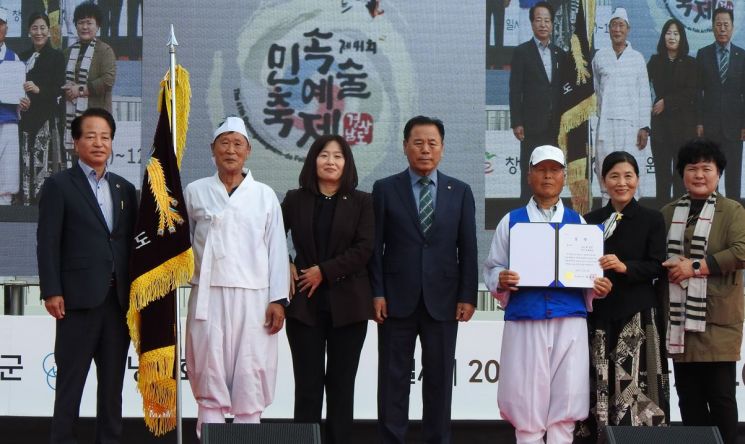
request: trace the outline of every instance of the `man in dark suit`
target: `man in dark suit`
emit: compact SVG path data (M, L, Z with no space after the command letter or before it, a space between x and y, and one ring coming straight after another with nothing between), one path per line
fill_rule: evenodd
M527 182L528 162L531 151L538 145L557 145L560 118L561 80L560 70L564 62L565 55L564 51L551 43L554 14L554 9L548 2L540 1L530 8L529 15L534 37L518 46L514 51L511 65L509 98L512 130L515 136L520 142L520 169L521 199L526 199L532 195Z
M477 256L474 197L468 185L437 170L444 148L444 126L440 120L418 115L408 121L404 129L403 149L410 166L401 173L377 181L373 188L373 201L375 216L375 247L370 266L375 319L379 324L378 418L381 437L383 443L403 443L408 425L408 407L415 342L419 335L422 351L423 387L423 438L426 443L450 443L450 425L453 370L458 321L468 321L474 313L477 288Z
M733 10L718 7L713 13L713 28L715 42L700 49L697 54L699 73L700 92L697 104L697 136L706 137L718 143L727 157L728 165L732 165L725 174L725 190L728 198L739 199L741 186L742 142L745 138L745 50L730 43L733 32Z
M75 443L74 427L79 415L80 401L91 361L95 360L98 380L96 443L119 443L122 431L122 389L129 338L126 320L129 291L128 260L137 204L134 186L123 178L107 171L107 162L111 154L115 128L114 119L108 111L98 108L90 108L72 121L72 135L79 162L70 169L57 173L46 180L41 191L37 237L37 255L41 292L47 310L56 320L55 358L57 369L56 395L51 430L51 443Z

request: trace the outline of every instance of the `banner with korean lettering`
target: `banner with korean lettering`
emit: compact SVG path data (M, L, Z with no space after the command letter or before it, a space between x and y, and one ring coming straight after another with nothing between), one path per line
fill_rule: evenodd
M195 30L179 36L181 62L188 65L194 81L190 122L189 158L185 159L181 179L185 183L214 174L209 135L226 116L236 115L244 119L254 148L246 164L256 179L269 185L281 196L298 185L298 175L308 149L318 135L332 133L342 134L351 145L360 180L359 189L369 192L376 179L402 171L408 165L402 149L404 123L418 113L442 118L446 126L445 152L439 169L471 184L476 194L481 194L483 179L477 167L483 156L483 110L476 106L484 100L482 33L465 31L483 27L483 7L475 4L439 1L434 3L345 0L257 0L241 2L240 7L224 0L208 4L192 3L174 16L174 0L145 3L146 34L174 25L176 29ZM143 82L156 77L148 62L155 62L155 43L146 43ZM143 133L149 133L151 122L143 122ZM145 96L142 107L153 106Z

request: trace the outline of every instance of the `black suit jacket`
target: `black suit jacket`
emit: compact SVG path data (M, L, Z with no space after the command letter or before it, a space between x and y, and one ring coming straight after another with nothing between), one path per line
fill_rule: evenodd
M511 64L509 100L511 119L511 127L523 126L526 136L550 130L558 133L560 119L561 81L561 74L560 70L565 62L566 55L562 49L550 43L552 70L552 79L548 78L535 42L532 38L515 48Z
M136 215L137 205L135 187L119 175L109 173L108 179L113 202L113 228L110 232L86 177L80 166L76 163L73 168L62 171L46 179L42 187L39 203L39 221L37 231L37 256L42 299L59 294L64 297L65 309L86 309L95 307L103 303L108 292L113 270L116 277L118 299L122 308L126 311L129 299L129 287L128 260Z
M475 217L475 206L472 191L466 183L438 172L434 222L426 236L421 229L408 169L401 173L376 181L373 188L373 199L375 214L375 249L370 265L373 296L382 296L386 298L388 315L401 318L412 315L422 297L429 313L434 319L442 321L455 319L457 302L465 302L475 305L478 281Z
M716 53L716 43L701 48L698 52L697 59L699 70L699 88L700 92L697 105L697 124L704 125L704 134L708 137L723 138L729 140L740 140L741 129L745 129L745 50L732 44L730 48L730 57L726 80L722 85L719 75L719 70Z
M314 218L314 207L317 196L305 189L289 190L281 204L282 208L285 230L290 231L296 253L294 263L299 270L315 265L319 265L327 285L327 295L334 326L340 326L373 318L373 310L370 283L367 270L367 265L373 250L374 228L374 219L371 194L356 190L338 197L331 227L328 249L331 258L319 263L316 251L313 222ZM287 316L294 318L308 325L315 326L317 322L318 298L309 298L303 293L298 293L293 299L287 310Z
M623 274L606 270L605 275L613 282L613 287L607 298L594 300L592 317L598 319L608 319L615 320L624 319L640 311L657 305L656 293L653 284L653 280L663 276L665 272L662 262L666 259L666 229L662 215L659 211L643 207L633 200L624 208L622 219L618 221L614 234L604 242L605 254L615 254L627 267L627 273ZM583 216L588 224L599 224L604 222L614 210L610 203L604 207L593 211Z
M26 75L26 80L34 82L39 88L39 94L27 92L31 105L27 111L21 113L20 125L22 130L34 133L48 120L61 114L61 109L59 99L62 95L61 88L65 81L65 60L62 52L51 47L49 42L40 51L33 68ZM21 60L26 61L31 57L34 52L33 48L26 51L20 55Z
M656 116L652 116L652 140L654 140L655 128L663 123L669 125L671 134L680 133L690 139L695 135L696 115L696 101L699 93L698 68L696 61L693 57L687 56L676 58L673 62L668 61L666 56L662 57L658 54L653 54L647 65L648 74L656 95L654 102L664 99L664 109L662 113ZM666 76L666 69L672 63L672 77ZM676 151L679 146L675 146Z

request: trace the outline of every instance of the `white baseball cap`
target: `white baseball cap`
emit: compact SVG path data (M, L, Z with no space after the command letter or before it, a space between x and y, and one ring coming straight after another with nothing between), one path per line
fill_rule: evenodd
M619 18L624 20L627 24L628 25L630 25L627 12L624 8L619 7L615 9L608 22L609 25L614 19L615 19Z
M8 22L8 19L9 11L3 7L0 7L0 21L2 21L6 23Z
M222 134L228 132L236 132L241 134L250 142L247 132L244 121L238 117L232 116L226 118L224 122L214 131L213 136L213 142Z
M554 146L548 145L543 145L535 148L532 153L530 159L530 165L534 166L543 161L547 160L551 160L559 163L562 167L566 166L564 153L561 149Z

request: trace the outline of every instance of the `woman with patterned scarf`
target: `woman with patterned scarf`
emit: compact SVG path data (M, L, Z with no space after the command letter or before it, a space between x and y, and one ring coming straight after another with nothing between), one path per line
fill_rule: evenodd
M72 141L69 129L73 119L87 109L95 107L105 109L112 113L112 91L116 75L116 64L115 55L111 47L95 37L102 22L102 13L98 6L91 1L79 4L75 9L73 17L79 40L66 49L65 54L67 60L66 71L66 82L63 88L66 100L66 122L65 143L68 149L72 150Z
M613 288L606 298L593 301L593 312L588 314L588 322L591 359L591 412L586 421L576 428L575 435L585 438L574 442L597 442L606 426L663 426L669 424L669 388L667 358L661 339L664 323L653 282L664 275L665 245L665 227L662 215L658 211L641 206L634 197L639 184L639 167L634 156L624 151L615 151L606 156L601 169L602 180L610 198L608 204L583 216L588 224L602 224L604 229L604 254L599 260L605 274L613 283Z
M667 242L667 260L662 264L667 268L669 309L667 348L673 360L674 377L683 424L687 426L718 426L725 444L734 444L737 438L738 416L735 392L737 378L736 363L740 358L745 307L742 270L745 265L745 210L739 202L724 197L717 192L718 183L726 165L726 159L716 143L705 139L694 139L679 149L676 168L688 192L662 209L668 231Z

